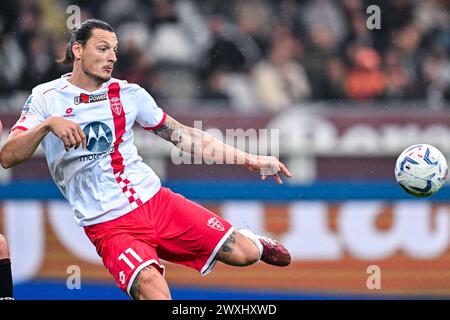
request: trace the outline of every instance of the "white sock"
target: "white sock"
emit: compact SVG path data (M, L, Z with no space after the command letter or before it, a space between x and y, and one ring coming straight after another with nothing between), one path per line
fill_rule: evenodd
M256 246L259 250L260 254L259 255L258 261L260 259L263 251L263 247L260 241L259 240L258 236L249 230L245 229L241 229L237 231L241 232L240 233L252 241Z

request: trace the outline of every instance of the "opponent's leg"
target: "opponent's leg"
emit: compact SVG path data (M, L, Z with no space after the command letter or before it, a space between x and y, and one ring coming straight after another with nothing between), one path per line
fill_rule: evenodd
M13 288L11 268L11 264L7 242L5 237L0 234L0 300L7 299L13 299Z
M131 296L136 300L171 300L170 290L164 278L158 270L154 266L149 265L141 270L134 281L130 291Z
M248 230L242 229L244 230L234 231L221 247L216 256L216 259L230 265L240 266L244 266L252 264L259 260L261 260L269 264L279 266L286 266L290 264L291 258L287 249L277 241L270 238L257 235Z

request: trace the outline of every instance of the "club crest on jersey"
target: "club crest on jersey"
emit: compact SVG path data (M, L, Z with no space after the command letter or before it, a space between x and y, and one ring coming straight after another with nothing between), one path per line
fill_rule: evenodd
M120 115L122 112L122 104L119 97L114 97L110 98L110 104L111 108L114 112L115 114Z
M215 217L211 217L208 221L207 225L213 229L220 231L224 231L224 228L221 222Z
M75 96L74 99L74 103L75 105L79 105L81 103L92 103L107 100L107 95L106 93L98 94L94 94L90 95L82 93L78 96Z
M83 130L86 136L87 150L98 153L107 151L113 143L113 137L111 129L104 123L100 122L92 122L85 126Z

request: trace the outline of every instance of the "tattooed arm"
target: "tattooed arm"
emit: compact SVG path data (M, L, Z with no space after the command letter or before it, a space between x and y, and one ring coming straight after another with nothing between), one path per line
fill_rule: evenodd
M178 148L183 151L208 160L222 160L223 162L227 161L236 164L245 164L246 161L251 155L224 144L210 134L200 130L190 127L181 124L170 116L167 116L163 126L153 131L159 136L164 139L173 143ZM228 154L229 159L225 159Z
M155 134L168 141L172 142L176 147L185 152L201 157L206 160L212 160L218 163L233 164L238 164L243 166L252 171L261 171L263 180L268 176L273 176L280 185L282 181L278 173L280 171L288 177L292 176L288 169L276 158L272 156L263 156L253 155L242 151L223 143L210 134L194 128L183 125L168 115L164 123L161 127L154 130Z

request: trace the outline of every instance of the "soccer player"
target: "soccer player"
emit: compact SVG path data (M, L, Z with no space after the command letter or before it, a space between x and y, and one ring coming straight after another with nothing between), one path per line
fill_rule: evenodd
M11 263L9 253L8 244L6 238L0 233L0 300L8 300L13 299L13 288L11 268ZM2 123L0 120L0 140L2 133Z
M133 143L133 126L135 121L144 128L171 142L180 149L205 158L213 157L202 151L207 147L211 154L233 155L234 164L242 163L248 169L261 171L264 177L273 176L278 183L282 183L279 173L291 177L287 168L275 157L251 155L224 144L207 133L182 125L160 109L150 95L138 85L112 78L113 67L117 59L118 42L113 28L103 21L92 19L84 22L73 31L62 63L73 64L73 71L53 81L36 86L26 103L20 118L13 128L1 152L1 163L6 169L19 164L30 158L42 141L49 168L55 182L73 209L75 219L95 246L105 265L115 279L119 287L135 299L171 299L170 292L164 277L165 268L160 259L184 265L196 269L203 275L209 273L217 261L236 266L247 266L259 260L278 266L287 266L291 260L289 252L277 241L254 234L248 230L236 230L225 220L210 211L161 185L160 181L152 169L143 163Z

